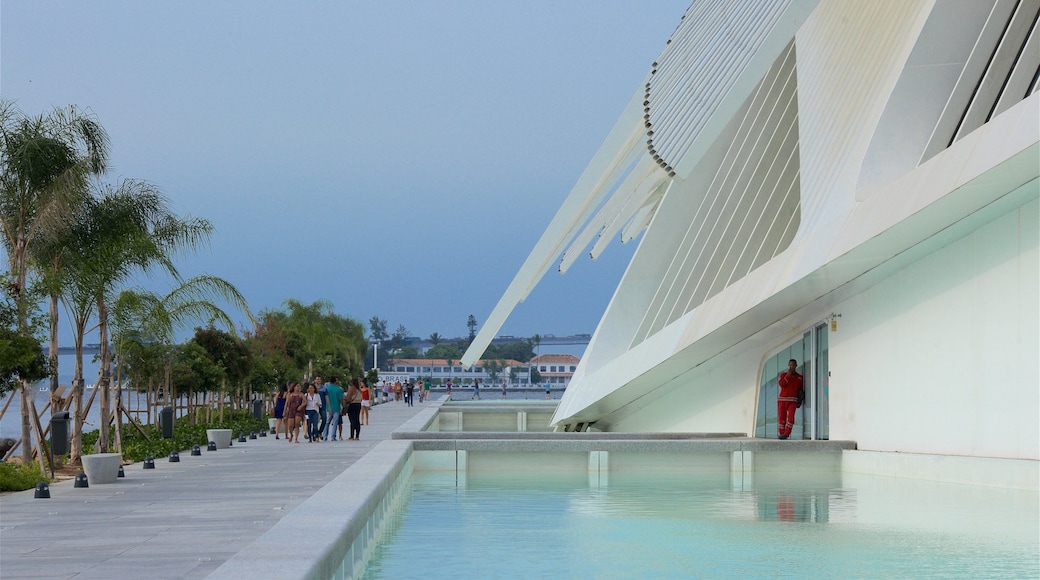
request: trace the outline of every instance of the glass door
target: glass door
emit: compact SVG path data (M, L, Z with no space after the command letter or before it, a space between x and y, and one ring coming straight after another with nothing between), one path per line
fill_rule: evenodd
M765 361L760 381L755 430L755 438L778 438L778 417L777 400L779 392L778 380L780 373L786 371L789 360L794 359L798 364L797 371L804 376L805 401L796 413L795 423L790 439L829 439L829 384L827 323L822 323L808 330L800 340L786 346Z

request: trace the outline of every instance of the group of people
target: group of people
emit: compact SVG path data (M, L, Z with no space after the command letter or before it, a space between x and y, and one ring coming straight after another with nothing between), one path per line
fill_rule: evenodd
M427 380L416 383L415 379L411 379L403 383L400 381L396 381L392 384L388 381L382 381L382 402L395 401L403 401L409 406L414 406L415 398L417 394L420 403L425 400L429 400L431 389L431 381Z
M333 375L328 383L323 383L322 377L315 376L313 382L290 382L280 387L275 397L272 413L276 420L275 429L277 440L282 434L291 443L299 443L301 431L307 441L312 442L344 440L342 416L345 410L349 424L349 440L359 440L361 425L369 425L369 412L372 400L372 390L364 379L352 378L345 391L339 384L339 378Z

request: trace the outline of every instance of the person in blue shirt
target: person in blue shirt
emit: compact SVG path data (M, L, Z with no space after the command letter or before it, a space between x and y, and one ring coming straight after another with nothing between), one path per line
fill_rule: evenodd
M331 428L332 441L337 440L337 429L338 427L339 438L342 439L342 426L341 417L342 411L341 402L344 393L342 389L339 385L337 376L332 376L329 383L326 387L326 400L329 412L329 417L323 432L323 440L329 440L329 432Z

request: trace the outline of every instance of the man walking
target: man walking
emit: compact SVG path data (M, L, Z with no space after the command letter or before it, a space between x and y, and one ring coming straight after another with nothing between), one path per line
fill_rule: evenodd
M342 410L341 403L344 393L342 389L339 385L337 376L332 376L329 383L326 388L326 397L329 413L329 417L327 422L323 431L323 440L329 440L329 431L331 428L332 441L335 441L337 437L337 429L338 427L339 437L342 438L342 430L341 419Z

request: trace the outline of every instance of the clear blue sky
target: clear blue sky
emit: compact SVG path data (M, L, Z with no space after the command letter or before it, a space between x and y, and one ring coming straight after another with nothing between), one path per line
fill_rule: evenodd
M468 314L483 323L648 70L689 4L689 0L258 2L73 1L3 0L0 6L0 95L31 115L69 104L89 108L112 136L112 184L127 176L158 184L178 212L208 218L217 228L208 250L178 262L183 274L209 273L227 278L245 294L253 311L280 306L286 298L330 300L338 313L365 322L373 315L388 320L390 331L403 323L413 335L464 336ZM501 330L513 335L592 333L636 245L614 243L597 262L582 260L564 276L551 272ZM152 279L144 285L164 292L170 282Z

